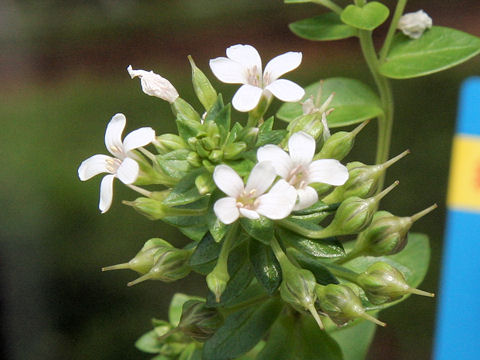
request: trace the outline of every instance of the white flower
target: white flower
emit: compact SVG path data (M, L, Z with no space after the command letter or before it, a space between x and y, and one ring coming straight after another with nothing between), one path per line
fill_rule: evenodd
M270 161L273 165L277 174L287 181L291 185L295 188L298 196L298 200L293 210L300 210L309 207L318 201L318 195L314 188L307 186L312 183L325 183L337 186L342 185L348 180L348 169L338 161L333 159L323 159L312 161L315 150L315 140L309 135L303 132L297 132L291 136L288 142L289 154L276 145L267 145L258 149L257 156L259 162L266 161Z
M403 33L411 38L416 39L420 38L426 29L430 29L433 23L431 18L423 10L419 10L419 11L411 13L404 14L399 20L397 28L403 32Z
M107 127L105 135L105 144L107 149L114 157L98 154L84 160L78 169L78 175L81 181L87 180L101 173L110 173L101 180L99 208L103 214L110 208L112 202L113 192L113 180L116 177L125 184L131 184L135 182L139 173L139 166L137 162L131 158L132 155L130 151L148 144L155 139L155 131L149 127L140 128L128 134L122 142L121 136L126 124L126 119L124 115L119 113L113 116Z
M233 223L241 216L251 219L257 219L262 215L271 219L281 219L287 217L291 212L296 200L296 193L295 189L283 180L278 180L268 193L264 194L274 181L276 177L275 170L270 162L259 162L252 170L249 176L246 187L240 177L233 169L226 165L218 165L214 171L213 178L218 188L229 196L217 200L214 205L214 211L216 215L222 223L229 224Z
M210 67L215 76L222 82L236 84L243 84L233 97L232 102L233 107L239 111L246 112L255 108L258 104L263 94L269 98L272 94L279 99L286 102L295 102L301 100L305 93L303 88L291 81L278 78L282 75L297 68L300 64L302 59L302 53L298 52L288 52L272 59L266 66L262 76L262 62L258 52L255 48L249 45L235 45L230 47L226 51L227 57L221 57L210 60Z
M172 103L180 96L174 86L166 79L152 71L138 70L133 70L131 65L127 66L127 70L132 79L135 77L140 77L142 89L147 95L154 96L162 99Z

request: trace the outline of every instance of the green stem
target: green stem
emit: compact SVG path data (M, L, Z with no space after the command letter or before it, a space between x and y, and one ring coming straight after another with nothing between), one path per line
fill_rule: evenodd
M354 248L345 256L335 261L336 264L343 264L360 256L364 255L364 250L366 249L360 248Z
M355 272L351 270L349 270L337 265L324 262L322 264L327 267L330 272L335 276L342 278L351 282L356 283L357 281L358 274Z
M338 14L342 14L340 13L344 10L341 7L332 1L330 0L312 0L313 3L316 3L321 5L329 9Z
M256 108L255 108L249 112L247 123L247 127L256 127L257 125L261 125L263 122L263 117L271 103L272 99L272 95L268 96L262 95L260 99L259 103Z
M393 38L397 29L398 23L403 13L407 3L407 0L399 0L396 7L389 29L382 48L380 51L380 62L383 63L387 56L390 49Z
M228 273L228 256L232 247L234 241L236 237L236 236L239 223L238 221L231 225L232 226L226 236L219 255L217 263L215 268L219 268Z
M225 317L232 313L255 304L262 302L265 300L269 299L271 297L268 295L260 295L255 297L254 297L247 300L243 302L239 303L227 308L222 309L222 313Z
M285 219L277 221L277 224L300 235L313 239L321 239L331 236L333 235L324 231L325 229L315 231L313 230L309 230L294 222L292 222L287 219ZM275 248L274 250L275 253ZM272 247L273 248L273 244Z

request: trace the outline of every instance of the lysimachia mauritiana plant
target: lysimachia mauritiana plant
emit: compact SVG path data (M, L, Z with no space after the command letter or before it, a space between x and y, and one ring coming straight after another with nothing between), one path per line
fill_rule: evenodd
M77 171L82 181L101 173L107 173L101 183L99 209L104 213L111 207L114 178L141 194L136 200L123 202L150 219L163 221L181 230L192 241L181 249L160 238L151 238L129 262L104 268L104 270L129 269L140 274L129 286L148 280L174 281L185 277L192 271L204 275L209 294L206 299L177 293L172 300L168 321L153 319L153 328L136 342L138 349L155 355L156 360L207 360L250 359L267 360L360 359L364 357L377 325L385 325L377 317L379 311L405 299L411 294L434 295L417 289L427 270L429 258L428 237L409 232L414 222L434 209L433 205L411 216L401 217L380 209L380 202L399 182L384 188L385 171L409 152L388 159L393 120L393 102L389 79L404 79L431 74L463 62L480 52L480 39L456 30L432 25L432 19L423 11L404 15L406 0L398 0L383 46L377 51L372 41L372 32L389 18L390 10L380 2L359 0L343 8L330 0L311 0L331 11L289 25L295 34L316 42L356 37L377 87L377 92L357 80L345 78L326 78L304 88L282 77L300 65L303 54L289 51L272 59L263 67L258 51L250 45L233 45L226 50L226 57L213 58L209 64L214 76L221 82L240 85L231 102L226 102L190 57L194 90L204 109L195 109L182 98L170 82L155 73L128 67L129 76L139 78L144 93L170 102L179 134L157 134L149 127L134 131L121 140L127 118L122 114L115 114L107 126L104 143L112 156L94 155L83 162ZM368 165L358 161L342 162L353 147L355 138L370 119L379 119L376 164ZM274 117L267 112L274 97L285 103ZM349 132L330 130L356 124ZM288 123L286 129L276 123L277 118ZM232 122L232 115L242 118L246 121ZM305 0L285 0L289 3L309 2Z

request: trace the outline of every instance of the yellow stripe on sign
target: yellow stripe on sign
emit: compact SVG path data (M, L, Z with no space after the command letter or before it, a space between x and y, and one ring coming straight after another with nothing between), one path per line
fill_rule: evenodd
M452 208L469 210L480 211L480 137L472 136L458 135L454 137L450 174L447 203Z

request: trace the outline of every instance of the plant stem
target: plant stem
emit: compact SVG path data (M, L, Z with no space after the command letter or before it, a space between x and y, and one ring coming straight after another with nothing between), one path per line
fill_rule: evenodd
M228 232L226 236L219 255L217 263L215 268L220 268L226 272L227 274L228 272L228 257L234 241L236 237L239 222L238 221L231 225L232 226Z
M351 282L356 283L358 274L355 272L336 265L324 262L323 265L327 267L330 272L335 276L342 278Z
M270 296L268 295L260 295L249 299L245 301L226 308L222 310L223 315L228 315L232 313L242 309L263 301L270 298Z
M302 235L312 239L320 239L325 238L331 236L331 234L329 234L324 231L326 229L319 230L317 231L313 230L309 230L300 225L287 219L285 219L277 221L277 224L300 235ZM275 253L275 250L272 243L272 249L273 249Z
M342 14L340 13L344 10L341 7L332 1L330 0L312 0L313 3L316 3L321 5L329 9L338 14Z
M345 256L335 261L336 264L343 264L355 258L363 255L364 253L364 249L360 248L354 248Z
M400 17L403 15L404 10L408 0L399 0L396 7L389 29L382 48L380 51L380 62L383 63L387 56L395 33L397 28Z

